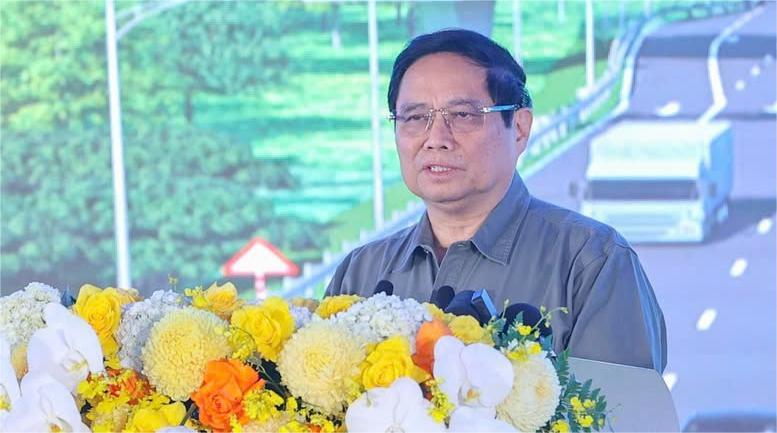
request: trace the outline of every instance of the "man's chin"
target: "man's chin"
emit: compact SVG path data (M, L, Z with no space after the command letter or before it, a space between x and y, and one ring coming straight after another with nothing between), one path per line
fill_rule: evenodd
M431 192L426 192L419 195L428 208L429 206L447 207L456 206L466 202L467 194L459 192L457 193L450 191L442 192L444 191L435 191Z

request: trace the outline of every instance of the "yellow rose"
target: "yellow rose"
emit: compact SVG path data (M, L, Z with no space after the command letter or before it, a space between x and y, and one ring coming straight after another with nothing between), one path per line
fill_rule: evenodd
M467 315L454 317L448 325L453 335L466 344L481 343L492 345L493 341L490 334L484 329L474 317Z
M332 296L323 299L315 311L315 314L325 319L326 319L340 312L347 310L355 303L362 300L363 298L357 295L340 295L338 296Z
M315 313L315 312L318 307L320 303L318 300L306 298L299 297L295 297L290 300L290 304L295 307L303 307L308 309L311 313Z
M175 403L165 405L158 409L142 408L136 410L123 430L125 432L155 432L161 428L179 425L186 413L186 409L182 402L173 402Z
M394 336L378 344L367 357L361 366L362 372L361 376L363 385L367 389L378 387L388 387L397 379L401 377L409 377L420 383L429 378L428 374L413 363L410 351L410 346L406 338L399 336Z
M282 299L277 297L269 297L260 305L252 305L246 306L234 312L231 319L231 325L249 333L252 337L259 353L263 358L274 362L277 361L278 355L284 344L294 331L295 323L290 311L289 305Z
M105 357L115 354L118 350L118 345L114 337L120 323L122 306L127 303L134 302L137 298L136 292L123 290L110 287L103 290L86 283L79 291L78 298L73 307L73 312L90 324L95 331L100 341Z
M204 297L207 304L206 309L218 315L223 319L228 320L234 311L243 306L245 302L239 298L237 290L233 283L229 282L219 287L215 282L204 292Z

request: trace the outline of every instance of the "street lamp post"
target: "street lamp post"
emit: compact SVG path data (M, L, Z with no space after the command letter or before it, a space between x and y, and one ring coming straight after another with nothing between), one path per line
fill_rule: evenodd
M586 0L585 6L586 6L585 14L586 24L586 86L589 91L593 89L595 80L595 61L594 30L593 7L592 0Z
M383 227L384 221L384 199L382 169L382 151L380 138L380 123L378 103L379 72L378 67L378 41L376 4L375 0L368 0L368 24L369 58L371 113L372 145L373 149L373 208L374 228L377 230Z
M105 0L106 38L110 124L111 132L111 148L113 179L114 209L115 219L114 223L117 257L117 288L131 288L129 243L127 213L127 208L123 154L122 130L119 79L115 13L114 0Z
M131 274L129 246L129 234L127 210L127 201L123 152L123 143L120 86L120 81L118 63L118 41L135 26L146 19L190 0L171 0L141 4L131 9L119 13L120 18L128 17L128 21L117 30L117 23L114 0L105 0L106 42L111 148L114 201L114 226L116 247L117 287L122 288L131 288Z
M521 0L513 0L512 3L513 27L513 46L514 56L516 60L519 64L522 64L521 34L522 28Z

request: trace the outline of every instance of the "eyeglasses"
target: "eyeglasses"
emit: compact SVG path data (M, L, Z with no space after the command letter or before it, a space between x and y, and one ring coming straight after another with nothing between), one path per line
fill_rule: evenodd
M485 123L485 115L493 112L514 111L520 108L520 104L511 104L477 108L468 106L447 107L436 109L430 109L424 112L411 112L404 114L398 114L392 113L388 119L395 122L397 134L405 136L418 136L426 133L431 130L437 111L441 114L445 123L453 134L468 133L481 129Z

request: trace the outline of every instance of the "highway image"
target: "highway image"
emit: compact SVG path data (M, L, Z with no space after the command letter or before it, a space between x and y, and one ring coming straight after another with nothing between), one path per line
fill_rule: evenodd
M757 414L775 410L775 150L776 146L775 123L775 5L772 1L744 13L694 21L666 24L645 38L636 60L633 85L628 109L598 131L571 148L528 179L528 186L536 197L579 211L586 192L570 193L570 185L585 185L595 158L590 152L592 142L616 129L634 129L634 140L647 147L652 139L667 140L661 126L683 124L695 129L728 122L731 128L730 193L727 201L711 215L713 223L704 241L672 241L671 235L662 239L659 232L644 236L629 231L628 221L624 222L623 236L640 238L632 244L647 272L664 313L668 332L668 364L663 376L672 393L682 427L696 415L715 413ZM618 192L623 200L631 195L635 202L645 190L634 184ZM663 203L660 197L653 197L654 208L661 208L676 199L669 191ZM660 226L659 214L632 215L632 222L642 217ZM668 172L668 165L654 167L659 174ZM701 191L687 197L690 201L706 192ZM648 123L653 130L633 127ZM633 161L644 167L650 160ZM666 143L655 142L657 148Z

